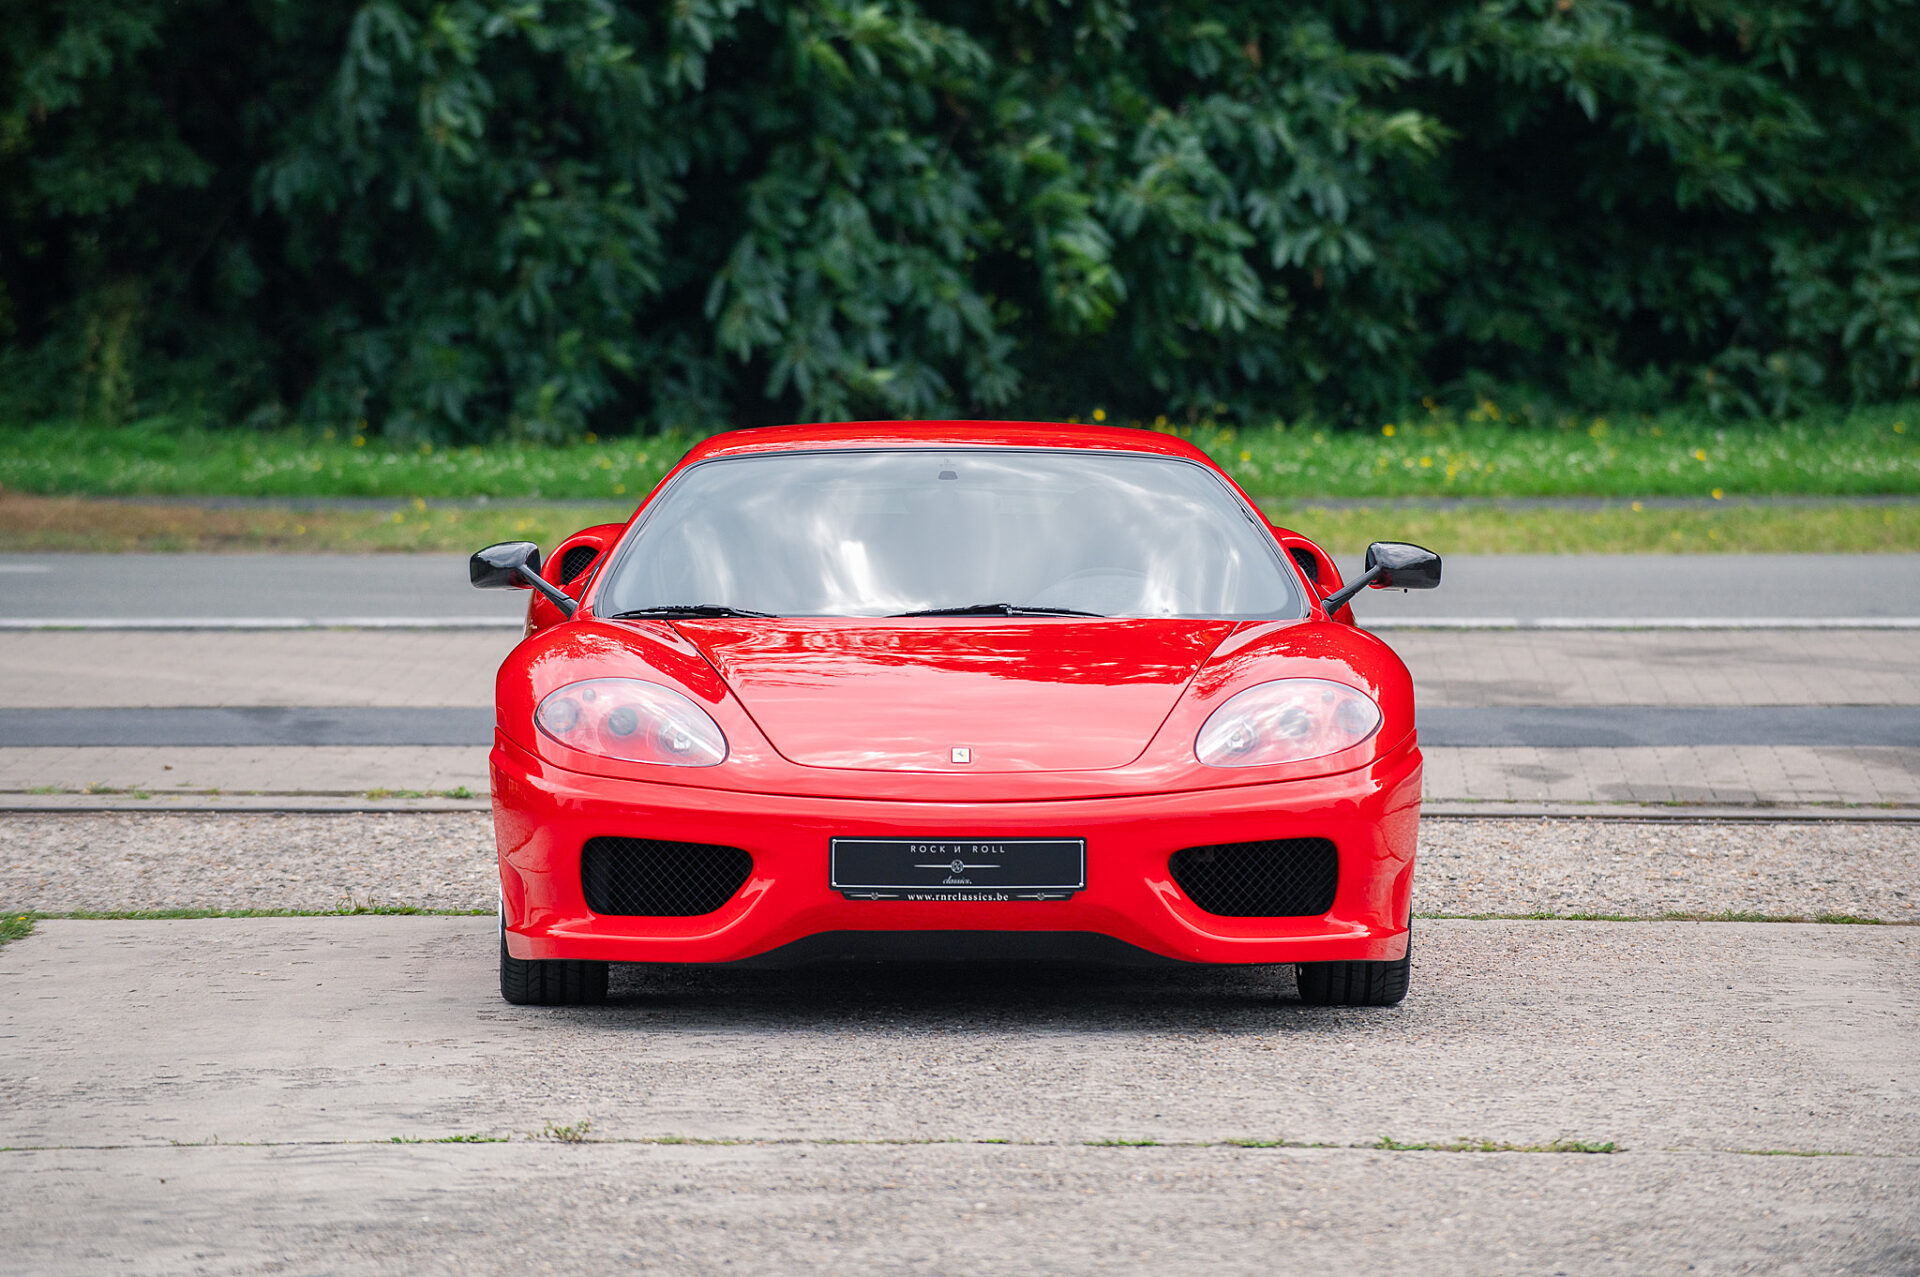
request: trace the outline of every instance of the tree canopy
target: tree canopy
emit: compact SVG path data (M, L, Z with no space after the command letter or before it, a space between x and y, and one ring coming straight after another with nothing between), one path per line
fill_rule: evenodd
M1534 401L1558 409L1648 409L1690 401L1719 414L1762 414L1912 395L1920 376L1920 11L1905 0L1302 0L813 0L365 0L0 0L0 397L14 416L194 412L237 421L354 421L398 437L463 440L864 416L985 415L1367 420L1427 397Z

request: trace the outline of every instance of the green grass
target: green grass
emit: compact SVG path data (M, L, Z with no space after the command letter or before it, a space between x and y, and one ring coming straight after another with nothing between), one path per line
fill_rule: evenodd
M639 440L585 441L563 446L499 443L482 448L392 447L380 440L331 430L259 432L180 428L164 420L114 428L58 423L15 429L0 448L0 488L37 494L308 497L465 498L637 500L695 441L694 435L656 436Z
M1179 430L1228 467L1251 493L1264 497L1678 495L1920 493L1920 400L1775 423L1712 424L1677 414L1635 419L1589 418L1543 426L1514 426L1490 403L1459 419L1444 410L1417 409L1369 430L1338 430L1307 425L1231 429L1203 426ZM378 439L333 430L209 431L157 419L115 429L58 422L11 429L0 446L0 489L45 495L330 496L636 501L696 439L694 435L582 441L561 447L502 442L482 448L391 447Z
M1369 1147L1387 1151L1472 1152L1490 1153L1503 1152L1609 1154L1619 1151L1616 1142L1585 1141L1563 1138L1539 1144L1517 1144L1481 1139L1462 1139L1446 1142L1403 1142L1383 1135L1377 1142Z
M441 790L418 790L377 788L362 792L363 796L370 801L381 801L389 799L420 799L424 798L471 799L475 796L466 786L459 786L451 789Z
M582 1119L576 1123L561 1125L549 1121L535 1137L564 1143L583 1143L588 1141L593 1125L590 1119Z
M37 916L32 913L8 913L0 913L0 946L15 940L22 939L32 933Z
M1371 497L1666 496L1910 494L1920 492L1920 401L1788 422L1715 425L1676 415L1634 420L1595 418L1553 426L1515 426L1483 413L1462 421L1439 412L1415 412L1367 433L1311 427L1183 431L1229 469L1249 492L1262 497L1313 496Z

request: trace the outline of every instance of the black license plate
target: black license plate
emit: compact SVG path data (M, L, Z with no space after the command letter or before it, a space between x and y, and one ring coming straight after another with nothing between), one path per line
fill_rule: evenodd
M1085 887L1085 841L1081 839L909 839L835 838L830 843L830 885L851 899L971 901L1063 900Z

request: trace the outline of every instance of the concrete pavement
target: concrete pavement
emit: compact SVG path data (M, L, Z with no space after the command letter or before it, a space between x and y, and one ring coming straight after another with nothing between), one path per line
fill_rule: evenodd
M31 1152L12 1155L10 1168L32 1183L45 1225L21 1228L11 1254L32 1273L252 1274L264 1271L474 1274L559 1272L792 1273L1233 1273L1399 1271L1439 1274L1904 1274L1920 1266L1909 1203L1920 1191L1913 1160L1649 1153L1606 1157L1226 1148L993 1146L581 1145L538 1143Z
M0 1114L0 1163L34 1189L0 1203L6 1254L32 1271L240 1272L271 1261L295 1270L490 1271L627 1265L697 1271L813 1269L1250 1271L1336 1262L1441 1271L1907 1271L1920 1264L1920 966L1911 929L1740 924L1421 923L1410 1000L1386 1012L1312 1009L1292 1001L1284 973L1004 968L621 972L609 1008L512 1009L494 996L491 919L363 918L55 923L0 952L0 1010L10 1102ZM1396 1144L1535 1148L1614 1145L1614 1153L1391 1151ZM503 1144L405 1144L476 1136Z

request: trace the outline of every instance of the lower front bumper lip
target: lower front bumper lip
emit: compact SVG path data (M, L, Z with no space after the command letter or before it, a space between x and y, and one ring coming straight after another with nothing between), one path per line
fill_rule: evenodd
M578 775L557 769L502 740L493 752L494 803L508 946L514 957L689 963L732 962L756 958L817 936L848 932L900 936L970 933L1105 937L1159 958L1206 963L1259 963L1398 958L1404 954L1419 801L1420 758L1412 747L1358 771L1326 778L1194 793L1042 802L929 803L726 793ZM862 900L829 887L828 847L833 837L1075 837L1087 840L1087 886L1063 900ZM694 918L596 915L582 897L578 854L586 840L600 835L721 844L746 849L755 859L747 882L720 910ZM1289 837L1330 837L1339 849L1341 876L1333 907L1321 917L1239 918L1204 913L1175 885L1166 862L1170 852L1186 847Z

